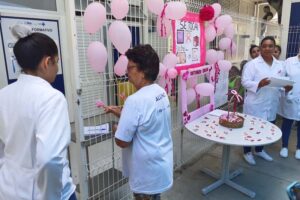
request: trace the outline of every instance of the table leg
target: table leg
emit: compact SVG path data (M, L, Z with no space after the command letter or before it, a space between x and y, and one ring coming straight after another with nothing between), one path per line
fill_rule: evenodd
M256 194L252 191L245 188L237 184L230 180L234 178L243 172L242 171L241 169L237 170L230 174L229 173L229 164L230 150L230 146L228 145L223 145L222 160L222 169L221 176L219 176L215 173L207 169L201 170L211 176L216 178L217 177L220 179L218 180L212 184L202 189L202 193L205 195L217 188L223 184L226 184L231 187L247 195L252 198L254 198Z

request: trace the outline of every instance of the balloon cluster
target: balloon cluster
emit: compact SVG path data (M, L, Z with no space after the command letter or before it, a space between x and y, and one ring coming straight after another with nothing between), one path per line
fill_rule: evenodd
M130 47L132 38L131 37L131 33L128 26L123 22L121 21L127 14L129 10L129 5L127 0L111 0L111 10L112 14L117 20L111 23L108 30L108 35L110 40L117 50L122 54L119 58L114 67L115 73L120 76L125 75L128 62L127 58L124 54ZM106 9L101 3L95 2L88 5L84 13L84 30L88 33L92 34L97 32L104 24L106 21ZM97 72L104 72L107 61L107 51L104 45L101 42L95 41L90 43L87 51L87 55L88 61L92 68Z
M83 21L84 23L84 29L87 33L92 34L96 33L104 24L106 20L106 11L103 5L99 3L95 2L88 5L84 13ZM98 72L104 72L107 61L107 51L105 47L101 42L95 41L89 44L87 51L87 57L88 61L94 71Z
M182 18L186 15L187 9L186 5L184 2L178 1L171 1L164 4L164 0L146 0L146 4L150 12L151 12L157 15L157 24L156 22L157 28L157 32L160 37L168 37L172 32L171 20L178 20Z
M206 27L205 32L206 41L209 42L215 40L216 36L220 36L224 34L226 36L219 40L219 46L220 52L213 49L209 49L206 53L206 62L213 66L211 81L215 83L215 86L218 81L218 76L219 78L220 71L228 72L232 66L232 63L229 61L224 59L224 51L229 52L231 55L236 52L236 46L233 40L235 33L234 25L232 23L232 17L228 15L221 15L221 4L215 3L210 6L214 9L214 17L208 23Z

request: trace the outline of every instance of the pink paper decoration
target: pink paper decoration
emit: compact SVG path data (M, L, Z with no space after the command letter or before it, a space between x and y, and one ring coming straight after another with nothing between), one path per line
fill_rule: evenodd
M116 19L123 19L127 14L129 10L129 5L127 0L112 0L111 5L111 11L113 15Z
M178 20L182 18L186 15L187 9L186 4L184 2L178 1L170 1L172 2L168 2L166 8L165 13L165 17L169 19L176 20Z
M216 36L216 30L214 26L215 25L209 24L205 29L205 34L206 42L210 42L214 40Z
M105 106L104 102L100 100L97 100L96 103L96 107L100 108Z
M212 84L208 83L199 83L201 84L197 84L195 88L196 91L199 95L204 96L209 96L214 93L214 86Z
M91 34L97 32L100 28L100 27L104 25L106 18L106 11L104 7L101 3L100 3L95 2L88 5L84 13L83 21L84 23L84 29L86 32Z
M206 61L207 63L212 65L213 64L217 62L217 54L216 50L212 49L209 49L206 53Z
M132 40L131 33L128 27L124 22L120 21L114 21L110 26L108 32L109 37L112 43L115 47L121 54L125 54L126 51L130 48L131 40Z
M161 15L161 13L164 7L164 1L162 0L146 0L146 4L148 8L150 11L151 12L157 15Z
M114 71L116 75L120 76L124 76L125 75L127 70L128 60L126 56L125 55L121 55L117 61L114 67Z
M95 41L91 43L90 43L87 50L87 56L88 62L91 66L94 71L99 72L104 72L107 61L107 51L105 47L101 42Z

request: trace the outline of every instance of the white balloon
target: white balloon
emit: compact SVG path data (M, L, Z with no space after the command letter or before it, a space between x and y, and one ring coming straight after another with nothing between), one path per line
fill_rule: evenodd
M165 74L167 70L167 67L165 66L161 63L160 62L159 69L159 76L164 77Z

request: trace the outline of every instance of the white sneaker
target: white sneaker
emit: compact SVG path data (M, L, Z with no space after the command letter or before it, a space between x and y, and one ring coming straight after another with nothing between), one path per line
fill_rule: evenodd
M246 162L251 165L256 165L256 163L253 156L252 152L249 152L243 155L243 156Z
M300 149L297 149L295 154L295 158L298 159L300 159Z
M288 149L284 147L284 148L281 149L280 154L281 157L286 158L288 157Z
M261 152L255 152L254 154L268 161L273 161L273 158L267 154L263 149Z

